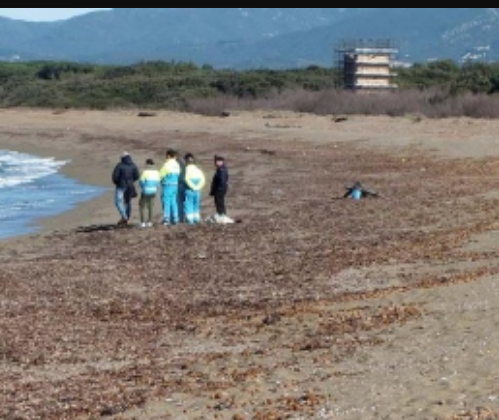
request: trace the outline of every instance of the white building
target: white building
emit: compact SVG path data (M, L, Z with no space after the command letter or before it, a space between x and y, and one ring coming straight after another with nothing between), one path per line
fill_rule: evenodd
M336 50L340 55L339 63L343 78L343 83L345 88L355 90L392 90L398 87L394 80L396 75L392 70L395 53L399 52L392 45L391 41L352 41L343 45Z

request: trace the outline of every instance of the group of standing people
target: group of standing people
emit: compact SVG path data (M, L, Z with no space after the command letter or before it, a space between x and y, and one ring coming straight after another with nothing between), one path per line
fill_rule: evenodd
M115 186L115 204L120 216L119 225L126 225L130 223L132 212L132 200L139 195L134 183L138 183L140 190L139 206L141 227L152 227L156 198L160 193L162 209L162 224L167 225L174 225L179 223L198 224L202 222L201 213L202 191L206 184L206 177L202 169L198 166L193 153L187 153L182 160L175 149L167 149L165 160L160 169L156 167L153 159L147 158L145 168L141 172L128 152L123 153L120 161L115 167L112 174L112 180ZM215 169L210 187L210 196L213 196L217 217L226 217L225 197L228 191L229 181L228 169L222 156L215 155L214 160Z

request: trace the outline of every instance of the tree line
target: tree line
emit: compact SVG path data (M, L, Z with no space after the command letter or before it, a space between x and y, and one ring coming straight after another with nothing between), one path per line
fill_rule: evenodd
M368 95L354 95L343 88L340 69L315 66L303 68L280 70L261 69L245 70L215 69L210 66L197 66L192 63L156 61L124 66L61 62L0 62L0 106L4 108L13 107L33 107L56 108L172 110L216 115L226 109L282 109L323 114L378 114L399 115L417 113L431 117L461 116L482 117L497 117L499 108L496 104L499 87L499 63L484 63L472 62L459 65L450 59L393 68L398 89L390 94Z

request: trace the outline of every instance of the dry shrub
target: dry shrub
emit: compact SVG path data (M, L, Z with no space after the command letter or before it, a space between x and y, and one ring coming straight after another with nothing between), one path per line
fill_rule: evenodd
M387 115L395 117L407 115L420 115L429 118L467 117L474 118L499 118L499 99L494 95L466 93L458 95L454 95L444 88L434 88L425 90L411 89L387 91L361 91L355 92L342 89L333 89L318 91L311 91L303 89L286 90L282 92L271 92L262 97L252 98L237 98L226 95L210 98L188 100L187 111L211 116L218 115L227 110L282 110L323 115Z

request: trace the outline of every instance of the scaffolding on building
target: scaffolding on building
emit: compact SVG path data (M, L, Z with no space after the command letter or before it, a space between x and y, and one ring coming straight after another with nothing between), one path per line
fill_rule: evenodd
M394 60L398 52L398 48L394 40L386 39L352 39L348 40L341 40L336 47L337 65L339 77L338 81L341 87L355 91L392 90L398 87L394 80L397 75L392 71Z

